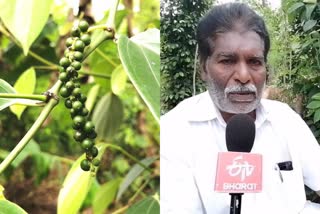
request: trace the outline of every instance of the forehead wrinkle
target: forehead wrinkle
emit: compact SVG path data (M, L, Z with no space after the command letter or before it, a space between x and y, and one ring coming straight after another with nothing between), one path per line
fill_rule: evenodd
M229 41L226 36L227 34L232 33L234 34L234 36L242 37L247 34L251 34L247 36L250 37L250 40L254 40L259 41L257 42L261 44L260 45L264 50L264 42L256 32L251 30L247 30L245 31L235 31L219 32L215 34L215 35L210 38L208 38L209 42L210 48L216 48L216 43L218 39L225 41L222 43L229 44L230 44L234 41ZM253 36L256 35L257 37ZM254 33L252 34L250 33Z

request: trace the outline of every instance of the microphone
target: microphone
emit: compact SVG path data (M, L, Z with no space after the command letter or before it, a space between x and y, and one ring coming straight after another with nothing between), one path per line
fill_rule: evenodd
M252 118L246 114L238 114L231 117L231 118L227 124L226 131L226 143L228 151L241 152L250 152L253 146L255 137L255 126L254 122Z
M219 152L218 155L217 168L215 186L215 191L220 192L228 193L231 195L230 210L230 214L241 214L241 196L245 193L250 193L261 192L262 174L262 156L259 154L255 154L249 153L253 147L255 136L255 125L253 119L249 116L245 114L236 114L228 121L226 129L226 145L229 152Z

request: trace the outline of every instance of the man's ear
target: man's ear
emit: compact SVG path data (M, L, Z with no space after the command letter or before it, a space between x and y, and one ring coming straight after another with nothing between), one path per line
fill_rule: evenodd
M266 66L266 84L269 83L269 80L270 76L269 78L270 70L270 66L268 63Z
M206 82L208 79L208 74L206 66L206 60L201 60L200 63L200 76L202 80Z

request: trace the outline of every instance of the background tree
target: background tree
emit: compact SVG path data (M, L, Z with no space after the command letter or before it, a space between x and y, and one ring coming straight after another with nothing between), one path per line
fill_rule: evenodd
M163 0L161 3L161 67L161 111L164 113L172 108L185 98L192 96L193 92L193 71L194 73L196 47L195 32L199 18L202 17L212 3L212 0L203 0L199 1L191 0L179 0L175 1L171 0ZM203 86L197 77L196 90L198 92L203 90Z
M303 119L306 121L316 138L320 141L320 92L319 85L320 77L319 73L320 65L320 36L319 31L320 27L319 23L320 17L320 4L315 0L305 0L303 1L292 0L288 1L282 1L282 9L286 12L288 19L288 32L291 38L293 38L289 46L290 52L286 57L290 63L288 67L288 72L280 74L278 84L283 86L287 89L285 93L291 97L294 102L300 102L301 109L300 113ZM313 192L306 188L307 195L310 200L320 203L320 197Z

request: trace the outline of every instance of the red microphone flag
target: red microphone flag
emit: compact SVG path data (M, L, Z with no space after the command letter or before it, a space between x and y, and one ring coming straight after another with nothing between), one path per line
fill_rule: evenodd
M219 152L218 155L217 168L216 175L215 186L214 190L218 192L233 193L252 193L261 192L262 188L262 155L260 154L249 153L237 152Z

